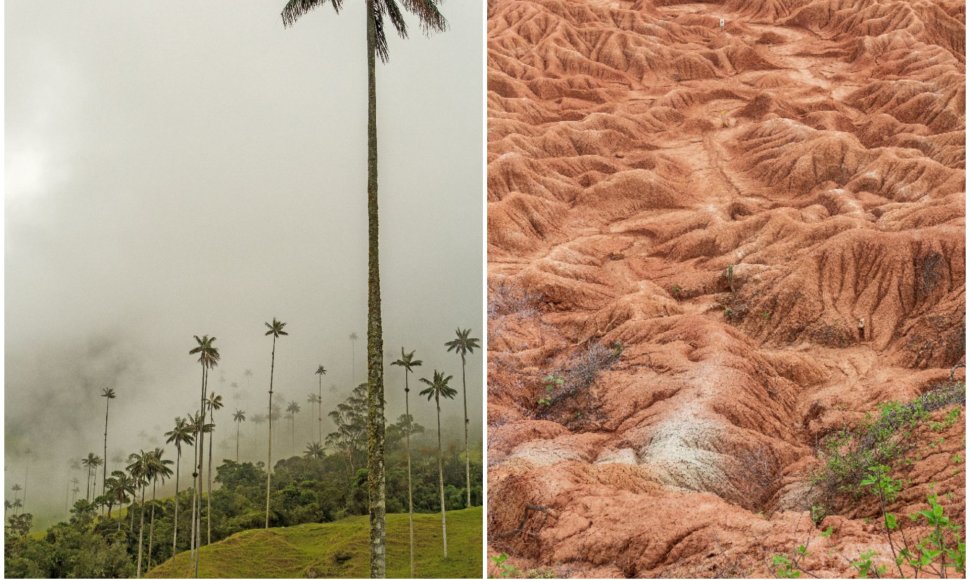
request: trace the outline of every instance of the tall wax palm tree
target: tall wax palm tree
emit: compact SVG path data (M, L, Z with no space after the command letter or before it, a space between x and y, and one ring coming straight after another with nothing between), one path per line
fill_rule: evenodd
M126 468L135 482L137 487L141 489L141 502L139 536L137 558L136 579L141 577L143 549L143 536L145 504L145 491L150 475L151 453L142 450L137 453L132 453L129 457L129 463Z
M317 398L318 408L318 443L322 444L323 440L322 435L322 378L328 372L322 364L320 364L315 372L319 376L318 387L318 394Z
M366 24L368 82L368 180L367 193L368 205L368 329L367 333L369 398L368 431L368 479L370 523L370 573L372 577L385 577L385 528L384 417L383 368L381 355L383 351L379 259L378 186L376 75L376 58L386 62L389 56L386 34L385 15L401 37L407 37L407 28L398 0L367 0L365 12ZM403 8L417 16L425 32L442 31L446 28L446 20L437 8L438 0L403 0ZM327 4L327 0L288 0L282 12L283 26L291 25L314 8ZM343 0L328 0L335 10L339 13Z
M195 423L197 428L196 439L198 443L195 447L195 470L193 474L193 519L192 548L195 561L195 573L198 577L199 558L196 550L200 544L201 528L201 506L200 502L202 491L202 476L204 453L204 432L207 379L209 370L217 365L221 357L218 348L214 346L216 338L204 334L202 338L195 336L196 346L188 352L192 355L199 354L198 361L202 368L201 390L199 420Z
M271 370L269 396L269 407L268 411L269 423L269 442L267 466L265 528L269 528L270 491L272 467L272 430L273 408L272 402L273 388L273 381L275 366L275 348L277 339L281 336L288 336L287 332L283 330L287 323L279 321L274 317L272 323L264 323L269 330L263 336L273 335L273 343L271 359Z
M207 474L207 532L207 545L211 543L211 505L212 483L212 448L214 436L209 438L209 456ZM223 408L222 396L214 393L210 393L207 403L210 413L210 421L213 431L215 426L214 419L214 411Z
M412 475L410 445L411 419L409 411L409 392L408 375L413 372L413 368L417 367L422 365L422 361L414 359L415 350L407 354L402 346L401 353L401 357L390 364L402 367L405 374L405 395L407 424L406 437L407 469L408 493L409 521L409 548L410 568L411 578L415 577L414 550L413 507L412 492Z
M462 374L464 417L464 436L466 467L466 507L471 507L470 461L468 443L468 430L469 422L467 404L467 396L465 375L466 363L466 354L473 353L475 349L480 348L479 339L470 337L471 329L463 329L459 328L455 330L457 336L454 340L444 343L449 353L453 351L460 355L462 363Z
M79 492L79 481L75 476L72 480L73 487L71 488L72 493L72 497L71 504L73 505L77 500L77 495Z
M291 423L291 450L295 450L295 418L296 414L300 412L301 408L300 408L299 404L293 401L288 406L286 410L289 419Z
M147 559L146 570L150 569L152 560L153 537L155 514L156 488L159 477L163 481L172 475L172 471L169 467L173 462L167 459L163 459L164 450L160 448L155 448L150 454L148 476L152 483L153 492L152 497L153 503L151 513L149 539L147 555Z
M176 480L173 534L173 548L172 552L173 556L177 553L178 516L179 504L178 498L179 488L180 462L182 445L186 444L190 446L194 444L193 428L187 419L180 417L175 417L175 425L172 430L165 433L166 443L174 444L177 451L177 455L175 476Z
M103 470L102 485L102 493L105 493L105 489L107 473L107 448L108 426L108 417L110 400L116 398L116 394L113 388L104 387L100 396L106 399L106 413L104 437L104 458L105 458Z
M237 430L236 453L236 462L239 463L239 453L240 431L240 427L242 422L246 421L245 411L239 410L237 409L233 415L233 421L237 423Z
M438 431L437 435L438 441L438 452L439 484L442 524L444 557L447 558L447 537L445 503L443 468L441 436L440 407L440 397L452 399L457 395L457 391L449 386L452 375L445 377L443 373L435 370L432 381L422 377L421 381L429 386L420 392L420 395L426 395L429 401L433 396L436 404Z

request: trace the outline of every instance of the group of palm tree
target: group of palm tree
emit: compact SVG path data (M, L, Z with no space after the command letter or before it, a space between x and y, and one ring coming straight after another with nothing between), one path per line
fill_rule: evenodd
M403 39L407 37L407 26L403 16L404 10L416 15L425 33L445 30L447 23L438 8L438 0L409 0L400 5L396 0L366 0L366 25L368 88L368 178L367 182L368 252L367 390L368 486L370 521L370 577L385 577L385 499L383 345L379 264L379 248L376 104L376 58L386 63L389 57L385 17ZM196 337L197 345L189 354L198 354L202 369L200 410L194 423L193 439L199 443L194 446L192 549L196 576L199 564L198 552L201 536L201 506L203 465L208 372L219 360L218 351L213 345L215 337ZM266 516L264 525L269 526L269 507L272 466L273 381L276 340L287 334L283 329L285 324L274 319L266 335L273 335L268 414L270 424L267 463ZM444 474L441 465L440 418L440 399L456 397L457 391L448 385L451 377L435 370L432 380L420 379L429 386L419 393L435 399L439 426L439 473ZM343 0L288 0L281 14L284 26L290 26L312 9L329 3L339 12ZM461 355L464 393L465 356L478 346L476 340L460 333L458 338L447 346ZM149 478L153 485L158 477L166 477L156 466L148 479L148 467L138 467L143 496ZM467 427L467 395L465 401L465 442L467 503L471 504ZM440 478L443 530L445 527L443 474ZM238 412L233 418L237 423L237 457L238 453L238 426L246 417ZM209 408L211 426L217 406L213 400ZM412 359L405 371L407 392L407 375L417 364ZM210 438L209 487L211 491L211 442ZM102 477L103 489L107 486L106 466ZM177 443L180 458L182 442L192 444L184 438ZM139 576L141 568L141 539L139 545ZM107 444L107 411L106 407L105 451ZM322 392L315 401L322 406ZM413 571L413 528L412 524L412 567ZM323 422L320 409L317 421ZM409 467L409 496L411 488ZM322 426L318 437L322 440Z
M135 529L135 506L140 491L140 514L136 570L137 578L152 565L157 485L164 482L173 475L172 460L163 458L164 449L157 448L132 453L124 470L113 471L109 478L105 459L92 452L72 465L73 469L87 468L85 501L107 510L109 520L114 506L130 503L131 531ZM203 545L202 516L206 515L205 544L211 543L211 513L213 438L209 437L207 463L205 456L205 437L215 429L215 412L223 407L222 396L209 390L208 380L210 371L222 359L213 336L194 336L196 343L188 354L197 355L201 368L200 410L175 419L174 427L165 434L165 442L175 446L175 497L180 493L181 459L185 445L193 448L193 479L190 550L191 565L198 576L199 548ZM439 492L442 521L443 553L447 558L447 530L441 426L441 399L455 399L458 391L449 385L453 377L435 369L431 378L419 378L426 386L419 394L435 402L437 421ZM424 363L415 358L415 351L407 352L402 347L400 358L390 363L404 370L405 410L405 444L407 457L410 563L411 571L414 576L413 484L412 479L410 392L409 375ZM466 505L471 506L471 494L466 377L466 357L480 347L478 340L470 336L470 329L458 328L455 339L445 343L448 352L454 352L461 357L463 395L466 468ZM267 498L264 526L269 528L272 467L272 423L276 415L272 400L277 340L286 335L286 323L274 318L264 335L272 336L268 419ZM322 433L322 378L328 372L322 364L317 366L318 392L309 394L308 402L318 405L318 440L307 445L305 457L322 459L325 454ZM342 403L329 415L337 425L339 438L342 427L349 433L364 432L362 410L359 425L342 425L343 420L359 420L349 413L350 406ZM110 401L118 396L113 388L104 388L100 396L106 399L105 454L107 449ZM246 411L236 410L232 418L236 425L236 461L239 461L240 427L246 419ZM291 445L295 446L295 416L301 409L295 401L285 409L291 422ZM173 552L177 552L179 523L179 501L174 501ZM144 548L147 489L150 485L152 503L148 522L147 553ZM355 407L371 411L373 401L361 390ZM15 501L6 503L7 509L20 509L24 502L15 495L24 488L13 486ZM101 494L97 493L98 467L102 467ZM79 490L77 477L71 480L75 501ZM350 456L351 478L354 474L353 452ZM368 456L375 448L368 444ZM384 416L379 420L383 432ZM334 443L328 435L327 444Z

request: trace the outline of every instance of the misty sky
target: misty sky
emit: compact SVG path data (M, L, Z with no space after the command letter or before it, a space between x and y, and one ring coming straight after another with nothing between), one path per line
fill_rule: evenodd
M108 457L158 445L175 418L199 407L200 368L190 351L194 334L216 335L223 362L211 373L210 386L227 399L217 443L235 435L229 419L234 409L265 414L271 343L262 324L275 316L289 324L277 348L275 393L304 407L300 428L309 433L307 394L317 390L316 364L327 366L323 395L330 408L353 385L351 332L357 332L356 379L364 380L366 343L366 60L363 2L347 2L339 16L325 6L284 30L279 15L283 2L228 0L197 2L7 0L5 11L5 489L23 478L23 450L31 448L29 512L63 511L69 458L101 452L104 422L103 386L114 386ZM427 39L411 19L411 38L390 37L391 63L377 66L384 350L415 349L425 364L415 376L429 376L435 367L449 372L460 392L461 360L442 347L459 325L482 337L482 2L449 2L441 5L451 28ZM469 357L469 396L474 440L480 439L482 353ZM403 376L398 367L385 366L389 422L403 411ZM434 406L412 392L411 406L418 421L433 429ZM460 433L461 401L447 401L443 419ZM253 370L251 388L242 373ZM240 383L236 400L230 382Z

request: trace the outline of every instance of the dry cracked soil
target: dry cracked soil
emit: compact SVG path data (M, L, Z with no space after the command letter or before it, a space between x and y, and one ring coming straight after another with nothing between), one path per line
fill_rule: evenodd
M953 0L728 0L694 4L667 0L489 0L488 5L488 349L489 553L511 558L489 572L584 577L746 577L775 575L771 557L808 546L798 565L816 576L855 576L851 561L870 548L883 563L893 557L880 525L880 505L870 496L855 497L823 487L826 441L841 430L854 428L888 401L910 401L948 381L965 351L965 5ZM938 492L947 514L962 523L965 509L965 432L962 400L913 427L893 474L906 484L889 509L905 515L926 507L927 493ZM904 531L918 538L920 525L907 519ZM813 522L812 505L826 508Z

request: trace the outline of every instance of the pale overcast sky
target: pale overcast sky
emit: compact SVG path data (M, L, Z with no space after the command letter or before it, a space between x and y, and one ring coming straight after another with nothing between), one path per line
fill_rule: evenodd
M101 386L114 386L108 456L154 446L176 417L198 407L199 366L188 354L195 333L215 335L223 358L210 383L226 397L225 422L235 408L265 413L271 341L262 324L275 316L288 323L289 334L277 346L275 391L306 408L306 395L317 390L316 364L328 367L324 391L329 406L352 386L350 332L359 334L356 379L364 380L366 338L366 64L363 2L347 2L339 16L325 6L284 30L279 15L283 2L228 0L206 1L6 1L5 6L5 405L6 489L23 478L23 450L32 447L30 512L63 511L68 458L101 452L104 420ZM482 337L482 2L444 2L450 30L427 39L413 22L409 40L390 37L391 61L378 69L378 115L385 350L415 349L425 363L417 377L439 368L452 374L460 391L461 361L442 347L459 325ZM480 434L482 353L469 357L469 395L473 434ZM403 379L398 367L385 366L389 422L403 411ZM418 421L433 428L434 407L411 394ZM447 404L444 419L460 433L461 398ZM240 382L241 399L233 400L228 384ZM253 369L251 389L243 377L244 369Z

